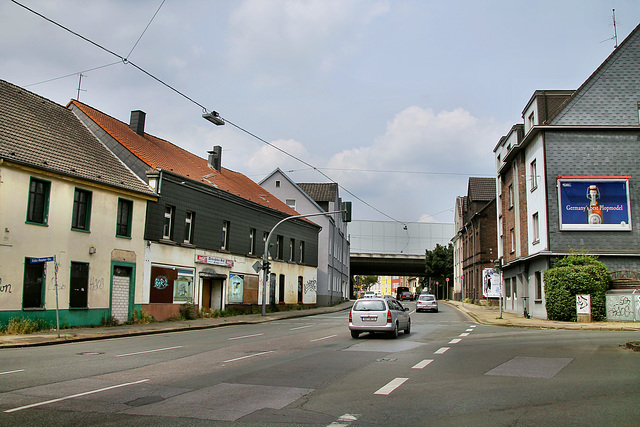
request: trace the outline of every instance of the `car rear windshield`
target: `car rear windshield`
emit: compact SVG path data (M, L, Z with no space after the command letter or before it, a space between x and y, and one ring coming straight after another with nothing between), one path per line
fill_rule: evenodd
M419 298L419 300L426 301L431 301L435 300L435 297L431 295L421 295Z
M386 310L385 303L379 300L360 300L355 303L353 310L356 311L382 311Z

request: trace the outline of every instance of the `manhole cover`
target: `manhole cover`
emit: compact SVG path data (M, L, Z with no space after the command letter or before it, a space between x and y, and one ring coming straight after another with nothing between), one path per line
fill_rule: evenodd
M89 355L100 355L105 353L103 352L80 352L82 353L77 353L77 355L82 355L80 356Z

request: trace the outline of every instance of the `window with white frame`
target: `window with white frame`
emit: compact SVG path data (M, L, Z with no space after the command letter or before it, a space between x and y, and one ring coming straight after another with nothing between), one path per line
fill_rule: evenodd
M513 228L510 231L510 237L511 243L510 241L511 247L510 249L511 253L515 252L515 247L516 249L515 242L515 232Z
M286 204L294 210L296 210L296 200L294 199L286 199Z
M184 243L193 243L193 229L194 219L195 215L194 212L188 211L187 210L185 217L184 241Z
M532 222L533 244L539 243L540 238L539 233L539 216L537 212L532 215Z
M530 164L531 184L531 189L532 191L536 189L538 185L537 180L537 168L536 159L534 159Z
M514 200L513 184L510 184L508 189L508 193L509 201L508 199L509 204L509 208L513 208Z
M166 204L164 214L163 234L163 238L166 239L171 240L172 236L173 228L173 223L174 207Z
M535 112L531 112L529 115L527 120L528 124L528 130L529 130L535 126Z
M221 249L224 250L229 250L229 242L230 222L228 221L223 221L222 229L221 244Z
M249 254L256 254L256 229L252 228L250 230L250 234L249 239L250 237L250 243Z

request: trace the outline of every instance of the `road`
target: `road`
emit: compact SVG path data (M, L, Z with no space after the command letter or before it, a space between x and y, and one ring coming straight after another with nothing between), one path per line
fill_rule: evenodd
M639 425L637 404L640 400L640 354L620 347L627 341L638 338L637 332L542 330L476 325L456 309L442 303L440 313L412 313L412 333L392 339L385 336L365 334L352 340L346 325L348 313L344 312L251 325L237 325L222 328L28 348L0 350L0 425L231 425L307 425L330 426L407 425ZM405 303L413 311L414 303Z

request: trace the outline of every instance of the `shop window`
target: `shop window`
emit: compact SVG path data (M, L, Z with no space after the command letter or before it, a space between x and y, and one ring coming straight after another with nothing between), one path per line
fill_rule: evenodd
M181 303L193 301L194 292L193 287L194 278L193 271L173 268L168 267L152 266L151 271L151 280L149 300L150 303Z
M45 275L45 271L46 263L31 263L31 258L25 258L25 264L23 286L23 309L29 309L40 308L44 307Z
M37 224L46 225L48 221L48 214L50 191L51 182L41 180L31 177L27 212L27 222Z

